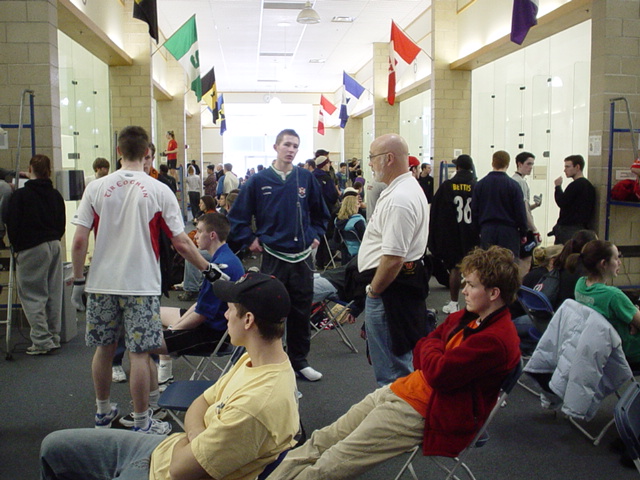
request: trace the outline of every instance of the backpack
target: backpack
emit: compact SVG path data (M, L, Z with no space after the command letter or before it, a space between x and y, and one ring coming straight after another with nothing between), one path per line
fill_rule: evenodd
M560 270L554 269L542 276L538 283L534 286L534 290L538 291L544 294L547 298L551 304L555 306L558 299L559 290L560 284Z

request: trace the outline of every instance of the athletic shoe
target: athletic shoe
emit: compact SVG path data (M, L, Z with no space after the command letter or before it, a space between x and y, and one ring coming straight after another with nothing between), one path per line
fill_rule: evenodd
M49 349L40 347L33 345L26 349L26 354L32 356L49 354L52 350L53 349Z
M95 428L110 428L112 423L117 416L119 412L116 404L111 404L111 412L104 414L100 414L96 413L95 418Z
M158 373L158 381L159 385L167 385L173 381L174 377L172 374L172 360L170 360L165 363L164 361L159 362L157 369Z
M149 422L147 428L143 429L134 427L133 426L132 431L144 434L167 435L171 432L172 428L171 424L167 422L163 422L156 420L152 418L149 418Z
M119 419L119 423L123 426L127 428L131 428L134 426L133 411L129 415L124 416ZM165 409L159 407L153 410L152 418L159 421L164 419L168 413Z
M296 373L299 377L307 380L313 382L320 380L323 376L322 374L311 367L309 366L297 371Z
M121 365L116 365L112 366L112 381L116 383L122 383L127 381L126 373Z
M199 292L185 291L181 294L179 294L177 298L181 301L193 301L197 299L198 297Z
M443 306L442 311L447 314L453 313L459 310L459 306L458 302L450 301L447 305Z

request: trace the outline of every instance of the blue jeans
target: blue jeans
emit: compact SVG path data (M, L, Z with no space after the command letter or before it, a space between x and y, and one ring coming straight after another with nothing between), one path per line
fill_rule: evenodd
M185 261L184 273L183 280L183 290L186 292L199 292L202 283L203 277L202 272L196 267L189 262ZM204 260L210 261L212 256L205 250L199 250L201 255L206 259Z
M337 290L330 281L322 277L317 273L313 273L313 298L312 302L317 303L322 301L328 298L337 297Z
M151 455L154 450L166 437L162 435L147 435L119 429L87 429L72 429L56 431L48 435L42 442L40 455L41 463L41 480L52 480L72 478L81 478L87 480L103 480L113 478L120 480L147 480L149 476L149 468Z
M367 295L365 310L365 326L370 356L376 380L379 386L384 386L390 384L398 378L405 376L413 371L412 356L412 352L410 351L400 356L395 355L392 351L392 341L390 335L383 303L382 298L371 298Z

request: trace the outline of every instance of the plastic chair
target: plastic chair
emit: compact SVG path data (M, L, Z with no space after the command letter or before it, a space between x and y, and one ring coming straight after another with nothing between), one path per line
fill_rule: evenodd
M553 307L545 295L541 292L532 289L522 285L518 290L517 297L520 304L531 320L537 331L541 334L545 331L547 326L554 314L554 310Z
M523 371L523 363L521 359L518 364L509 373L503 382L499 394L498 399L485 422L468 446L456 457L451 459L455 464L451 467L447 466L437 457L429 457L435 464L447 474L445 480L453 478L458 479L455 473L458 468L462 468L472 480L476 478L466 463L464 463L472 448L479 448L485 445L489 438L487 431L489 425L498 412L505 404L505 400L515 386ZM409 458L405 463L394 480L399 480L408 469L414 480L419 480L412 465L413 459L420 449L420 444L411 450Z
M617 403L614 410L614 417L616 426L620 436L626 446L626 450L634 463L639 473L640 471L640 383L633 382Z
M184 424L179 415L180 412L186 412L195 399L201 395L204 391L215 383L215 381L207 380L186 380L171 383L160 396L158 403L160 407L166 409L169 414L184 431ZM231 356L224 368L222 369L221 376L225 374L239 359L245 351L245 347L235 347Z

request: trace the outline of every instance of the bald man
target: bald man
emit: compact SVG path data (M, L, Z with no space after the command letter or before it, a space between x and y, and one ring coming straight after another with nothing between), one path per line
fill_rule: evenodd
M371 360L376 380L381 387L412 372L412 350L417 340L426 334L426 311L425 300L428 293L428 284L422 259L425 253L428 234L429 212L426 198L418 182L409 170L408 147L404 139L396 134L388 134L377 138L371 143L369 161L376 181L382 182L388 186L381 194L365 232L358 256L358 267L364 278L372 278L366 289L365 325Z

